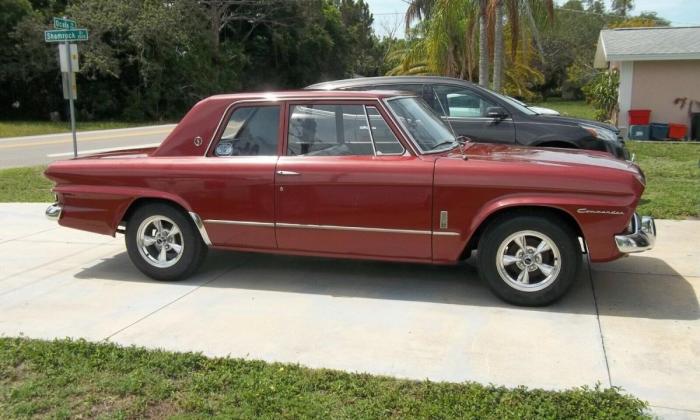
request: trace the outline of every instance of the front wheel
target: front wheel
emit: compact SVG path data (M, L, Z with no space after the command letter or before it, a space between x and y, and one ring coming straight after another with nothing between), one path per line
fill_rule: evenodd
M517 216L512 218L495 220L486 230L479 243L478 256L479 273L496 295L508 302L524 306L539 306L551 303L563 296L573 283L576 277L580 263L580 255L577 235L562 223L555 223L543 217L533 216Z
M184 278L194 273L199 267L206 256L207 248L196 231L192 223L183 212L169 205L161 203L154 203L145 205L137 209L131 217L127 225L125 242L130 259L138 269L148 276L158 280L170 281Z

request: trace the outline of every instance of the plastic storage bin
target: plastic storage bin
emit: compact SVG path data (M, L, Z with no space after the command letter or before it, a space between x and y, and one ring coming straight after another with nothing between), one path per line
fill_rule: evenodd
M684 124L668 123L668 138L675 140L681 140L685 139L687 132L688 127Z
M649 125L633 125L629 127L628 138L634 140L650 140L650 129Z
M650 123L650 139L655 140L665 140L668 136L668 124L658 123Z
M648 125L650 121L651 110L645 109L632 109L628 111L628 125Z

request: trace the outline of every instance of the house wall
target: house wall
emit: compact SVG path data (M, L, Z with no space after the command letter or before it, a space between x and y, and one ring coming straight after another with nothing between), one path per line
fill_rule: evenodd
M630 105L631 109L652 109L651 121L663 123L681 123L690 126L690 121L687 106L683 109L672 103L677 97L685 97L691 99L700 100L700 60L670 60L666 61L637 61L633 63L633 69L631 73L631 98ZM627 126L627 110L623 111L621 102L620 117L620 126ZM625 73L621 71L621 89L624 84L623 79ZM620 98L622 103L623 91L620 91ZM700 112L700 108L693 111Z

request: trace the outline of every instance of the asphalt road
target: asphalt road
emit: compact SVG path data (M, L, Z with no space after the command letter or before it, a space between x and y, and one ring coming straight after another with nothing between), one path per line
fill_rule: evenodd
M51 339L70 337L180 351L198 351L210 356L227 356L266 360L424 380L461 382L468 380L501 385L556 389L585 385L618 386L650 403L654 414L669 419L700 419L700 304L700 250L696 244L700 231L700 221L657 221L659 234L655 249L607 264L583 264L578 281L561 301L543 308L522 308L504 304L490 293L471 264L436 266L212 251L197 274L181 282L160 282L146 278L129 261L121 234L114 238L60 227L42 216L47 204L4 204L0 205L0 335Z
M53 161L73 158L72 133L62 133L46 135L5 138L0 138L0 168L31 166L47 164ZM78 154L83 155L118 149L155 146L161 143L172 130L176 124L108 130L77 132Z

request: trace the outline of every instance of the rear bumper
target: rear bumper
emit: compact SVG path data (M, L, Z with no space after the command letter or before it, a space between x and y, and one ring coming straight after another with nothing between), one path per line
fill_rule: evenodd
M654 219L648 216L640 216L635 213L631 222L630 233L615 235L615 242L620 253L633 253L645 251L654 247L656 236L656 229Z
M54 221L58 221L59 220L62 213L63 208L61 204L55 203L54 203L47 208L45 212L46 217L50 220Z

